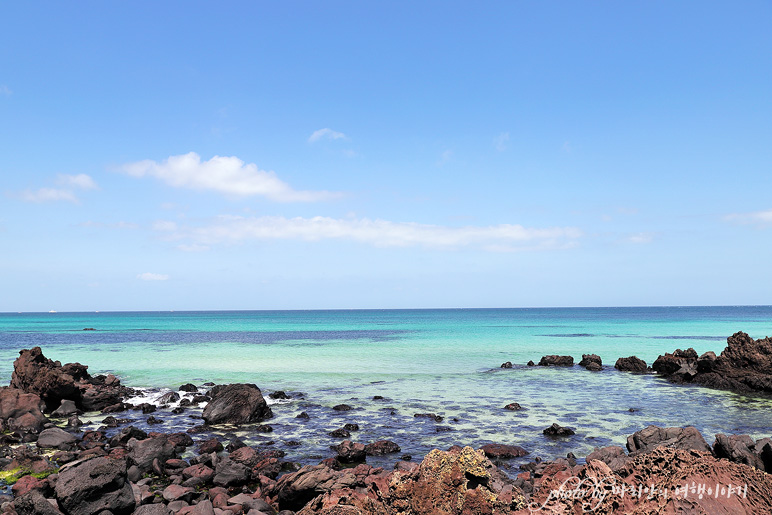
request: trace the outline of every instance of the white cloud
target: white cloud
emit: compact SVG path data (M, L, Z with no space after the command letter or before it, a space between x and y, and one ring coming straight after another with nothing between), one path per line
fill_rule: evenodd
M165 274L161 274L146 272L137 275L137 278L144 281L164 281L169 280L170 276Z
M727 221L734 223L743 224L772 225L772 209L767 210L747 213L737 213L727 215L723 218Z
M79 201L72 191L64 189L48 188L41 188L37 190L26 190L19 193L18 197L25 202L40 203L56 201L66 201L74 203L78 203Z
M134 230L140 228L137 224L129 222L121 221L114 223L106 223L90 221L86 221L77 225L81 227L94 228L126 229Z
M159 179L174 187L198 190L209 190L230 195L243 196L261 195L278 202L310 202L330 199L339 197L340 193L321 191L297 191L278 178L274 172L261 170L253 163L248 164L236 157L215 156L207 161L202 161L199 155L194 152L182 155L172 156L160 163L152 160L147 160L126 164L121 168L123 172L135 177L151 176Z
M0 95L10 96L13 92L12 91L8 86L4 84L0 84Z
M75 175L59 174L58 176L57 183L61 185L79 189L88 190L98 189L98 187L94 180L88 174L79 174Z
M277 216L253 217L221 216L208 225L193 227L183 227L169 239L189 240L194 245L209 246L220 243L235 243L252 240L298 240L309 241L332 240L350 240L378 247L422 247L444 249L475 247L491 251L534 250L552 248L562 248L573 245L583 235L579 229L571 227L529 228L518 225L505 224L490 226L449 227L408 222L349 218L339 219L318 216L311 218L288 218Z
M168 221L161 220L154 222L152 228L157 231L165 231L163 232L171 231L175 231L177 228L177 224L173 221Z
M646 232L641 232L639 233L633 234L627 237L626 240L631 243L642 244L652 243L655 234Z
M348 139L343 133L335 131L329 128L325 128L314 131L308 139L308 142L313 143L325 139L329 140Z
M497 151L502 152L506 150L509 142L510 136L508 132L503 132L496 137L493 141L494 146Z

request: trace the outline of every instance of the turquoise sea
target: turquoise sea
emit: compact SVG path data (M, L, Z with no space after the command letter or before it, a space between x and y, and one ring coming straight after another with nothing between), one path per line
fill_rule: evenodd
M699 354L709 350L720 353L732 333L743 330L756 339L772 334L771 306L711 307L277 311L39 313L0 313L0 384L9 384L13 361L21 349L39 345L47 357L63 362L87 363L91 374L113 372L127 385L144 388L147 400L187 382L251 382L267 393L281 389L291 394L292 400L273 401L272 434L258 436L243 428L214 431L226 440L233 433L254 444L285 448L294 461L309 462L332 455L329 446L339 441L325 434L349 422L359 423L360 431L352 434L353 441L395 440L403 453L419 457L435 447L446 448L454 444L478 446L490 442L523 445L532 457L554 458L570 452L582 457L597 446L624 444L626 436L649 425L696 426L711 444L716 433L746 433L755 437L772 436L772 399L672 384L653 376L617 372L612 366L618 357L636 355L651 364L658 354L692 346ZM594 374L581 368L526 367L525 363L547 354L571 354L578 363L583 353L599 353L607 368ZM193 410L181 415L160 411L154 415L164 422L153 430L181 430L198 423ZM575 428L576 436L556 440L542 436L542 430L554 422ZM413 416L418 413L435 413L444 417L442 423ZM336 412L331 407L343 403L353 406L352 412ZM502 408L515 401L525 409L513 413ZM506 360L516 364L511 370L498 368ZM303 410L312 417L308 420L294 418Z

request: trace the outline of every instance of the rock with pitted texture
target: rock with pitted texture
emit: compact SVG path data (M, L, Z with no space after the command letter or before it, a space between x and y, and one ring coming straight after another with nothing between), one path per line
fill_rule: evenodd
M659 447L663 447L688 450L695 450L709 453L711 449L697 429L692 426L663 428L657 426L651 425L646 428L636 432L627 438L627 448L631 455L650 452Z
M421 464L410 471L396 471L387 475L365 478L368 489L348 487L340 489L332 489L327 493L314 499L299 511L297 515L391 515L403 514L466 515L508 515L525 506L523 494L509 478L496 468L485 456L483 452L467 447L450 451L434 450L427 455Z
M520 510L516 515L531 515L536 512L543 513L569 514L580 513L631 515L666 514L760 514L772 513L772 476L744 465L716 459L707 452L659 447L652 452L632 457L625 469L615 473L604 462L588 459L588 464L557 474L544 477L531 499L530 509ZM582 497L570 494L571 485L581 483L589 493L597 485L602 495ZM658 491L639 495L630 495L631 491L645 488L654 484ZM684 486L695 487L684 493ZM565 483L572 476L577 478ZM620 494L623 488L626 495Z
M242 424L261 421L273 417L272 412L263 397L259 388L253 384L229 384L216 386L210 391L211 399L204 409L202 416L207 424Z
M125 460L115 460L104 456L82 461L77 461L64 466L59 472L55 488L56 498L65 513L69 515L93 515L107 510L115 515L127 515L132 513L135 507L135 498L130 484L127 479L127 468Z

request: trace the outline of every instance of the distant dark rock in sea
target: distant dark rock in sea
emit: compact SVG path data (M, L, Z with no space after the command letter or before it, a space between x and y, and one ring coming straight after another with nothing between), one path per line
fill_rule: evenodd
M548 355L547 356L543 356L537 366L573 366L574 360L572 356Z
M679 350L658 357L652 366L655 371L672 382L681 383L693 382L707 387L730 390L743 393L755 392L772 393L772 338L754 339L744 332L738 332L728 338L726 347L718 357L712 352L706 352L698 357L695 349Z
M614 366L617 370L639 373L644 373L648 371L648 368L646 362L635 356L628 356L630 357L619 358L616 362Z
M579 363L579 366L585 367L588 371L598 371L602 370L602 361L599 355L593 354L583 354L582 359Z
M508 404L503 408L512 411L518 411L522 409L521 405L515 402Z
M501 364L500 368L510 369L513 368L513 364L509 361L506 362Z

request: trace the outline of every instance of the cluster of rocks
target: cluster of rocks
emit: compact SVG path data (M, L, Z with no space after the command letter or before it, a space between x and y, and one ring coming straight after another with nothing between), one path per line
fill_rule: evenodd
M614 363L614 368L621 371L640 373L654 372L674 383L694 383L713 388L730 390L742 393L757 392L772 393L772 337L755 340L743 332L738 332L727 338L727 347L717 356L712 350L699 355L692 347L685 350L680 349L659 356L649 368L645 361L635 356L621 357ZM538 364L528 361L527 366L544 366L573 367L575 358L565 355L546 355L541 358ZM602 359L596 354L584 354L578 365L590 371L599 371L603 369ZM500 368L514 368L513 362L507 360Z
M690 348L683 351L679 349L674 352L659 356L652 366L655 371L669 380L678 383L691 382L713 388L730 390L743 393L752 392L772 393L772 338L754 339L744 332L737 332L728 338L726 347L718 357L711 351L698 356L694 349Z
M390 470L366 464L367 457L401 452L397 443L386 440L365 444L346 439L331 448L335 454L316 465L301 466L285 459L284 451L249 447L237 439L225 446L217 438L194 442L191 433L146 432L128 425L109 438L105 427L80 432L75 424L68 425L69 432L51 423L44 413L54 417L68 417L70 408L83 411L85 394L95 387L106 401L102 410L124 409L128 391L115 379L88 376L85 366L48 361L39 349L21 352L11 387L0 389L0 423L6 432L0 450L1 477L12 485L12 496L0 497L3 513L67 515L403 515L431 513L461 515L524 515L543 505L544 513L578 513L585 509L582 498L550 495L570 478L605 481L602 487L650 485L674 489L686 483L747 485L747 495L728 499L663 497L646 498L608 494L593 508L598 513L703 512L772 513L772 439L754 440L746 435L718 435L711 447L694 427L668 428L650 426L629 436L626 449L616 446L595 449L581 465L573 455L553 461L536 460L520 466L521 472L513 480L498 467L503 461L528 455L527 450L515 445L489 444L477 449L455 446L445 451L433 450L419 464L405 456ZM205 424L250 424L257 432L273 414L256 384L215 385L207 395L203 416ZM574 435L573 429L554 424L543 432L551 438ZM599 356L584 355L582 367L603 366ZM441 423L441 415L417 412L414 417ZM568 362L559 356L547 356L542 367ZM38 370L45 380L35 381L24 371ZM112 428L122 423L109 415L102 422ZM360 428L349 423L340 429L349 433ZM180 391L195 392L195 385L184 385ZM180 401L176 392L164 402ZM521 409L514 402L507 409ZM70 378L75 389L67 389Z

